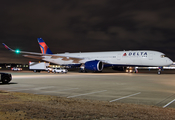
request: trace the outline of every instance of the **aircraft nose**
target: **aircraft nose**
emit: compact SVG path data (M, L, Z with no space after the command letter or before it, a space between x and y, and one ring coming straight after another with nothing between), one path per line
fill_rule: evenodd
M172 60L168 58L167 61L167 63L171 65L172 63L173 65L173 61Z

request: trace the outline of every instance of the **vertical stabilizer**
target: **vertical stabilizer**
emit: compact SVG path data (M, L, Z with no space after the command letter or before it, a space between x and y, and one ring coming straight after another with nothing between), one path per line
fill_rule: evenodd
M42 54L53 54L51 51L42 38L38 38L38 41Z

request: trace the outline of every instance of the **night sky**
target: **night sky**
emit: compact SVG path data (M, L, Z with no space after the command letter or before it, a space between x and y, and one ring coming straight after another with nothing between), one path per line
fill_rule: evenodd
M18 48L23 51L40 52L40 49L37 40L40 36L48 45L53 53L74 52L111 51L134 50L156 50L164 53L175 62L175 7L174 0L148 0L150 1L142 0L27 0L5 0L0 2L0 42L5 44L14 49ZM6 50L2 44L0 44L0 63L28 63L28 61L37 61L39 60L25 58L20 54L16 54Z

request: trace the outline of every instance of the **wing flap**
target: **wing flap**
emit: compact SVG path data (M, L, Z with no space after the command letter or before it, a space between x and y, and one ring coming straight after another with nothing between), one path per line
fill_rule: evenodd
M26 55L22 55L25 57L37 59L43 59L43 57L42 56L38 56Z

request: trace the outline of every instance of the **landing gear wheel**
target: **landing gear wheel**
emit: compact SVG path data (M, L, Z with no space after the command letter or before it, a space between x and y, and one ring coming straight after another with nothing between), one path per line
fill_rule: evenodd
M158 75L162 74L161 73L161 71L158 71Z
M159 76L161 73L161 69L159 67L158 74Z
M78 72L82 73L84 71L82 69Z
M83 73L87 73L86 69L85 71L84 69Z

